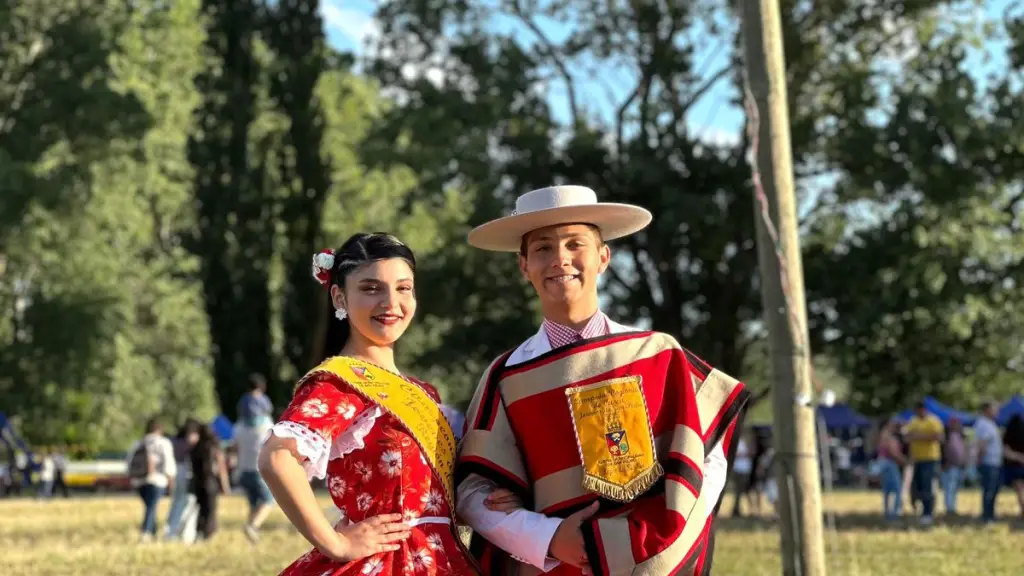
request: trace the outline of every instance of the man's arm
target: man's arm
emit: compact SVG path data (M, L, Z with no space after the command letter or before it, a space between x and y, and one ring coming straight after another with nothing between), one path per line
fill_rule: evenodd
M979 421L974 427L975 434L973 443L977 452L976 460L980 463L985 455L987 446L986 445L989 437L988 428L983 422Z
M471 474L459 485L457 493L457 513L466 523L487 540L507 552L519 561L529 564L545 572L557 567L559 562L548 556L550 542L562 520L524 509L519 509L508 513L491 510L486 506L484 501L491 492L497 488L496 484L476 474Z
M701 494L705 499L708 515L711 515L725 487L728 471L728 462L720 440L709 453L705 459L704 468L704 477Z

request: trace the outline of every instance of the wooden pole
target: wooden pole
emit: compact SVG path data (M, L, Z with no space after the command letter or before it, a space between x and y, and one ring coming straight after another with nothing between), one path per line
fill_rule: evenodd
M815 418L806 317L806 309L793 180L785 66L778 0L740 0L748 85L756 105L758 126L756 162L764 195L767 199L769 218L776 228L781 258L761 210L762 201L755 202L759 265L766 324L769 332L773 371L774 447L774 472L778 485L778 514L780 519L783 574L787 576L825 576L821 495L815 431Z

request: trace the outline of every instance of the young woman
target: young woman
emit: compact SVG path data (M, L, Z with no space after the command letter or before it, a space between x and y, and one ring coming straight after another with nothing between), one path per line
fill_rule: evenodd
M209 425L201 425L198 430L198 439L190 453L192 477L191 482L191 490L198 502L197 539L206 540L211 539L217 529L217 512L218 498L221 493L228 494L230 490L226 458L215 433Z
M355 234L336 251L314 255L314 276L329 289L330 319L324 350L330 357L299 381L293 400L262 447L259 469L284 513L314 547L284 570L283 575L457 575L478 573L457 538L453 515L453 471L455 446L453 433L440 410L438 393L429 384L401 374L394 361L394 347L414 316L417 305L414 280L415 260L411 250L390 234ZM325 477L333 501L343 515L336 527L329 524L315 498L308 480Z
M883 496L883 508L886 519L892 519L899 517L902 512L902 470L906 464L906 460L899 438L899 421L892 419L883 425L878 442L878 457L880 464L880 483Z
M182 520L185 512L193 498L191 488L192 471L191 466L191 453L194 446L198 443L199 437L200 423L194 419L188 418L182 425L172 443L177 470L177 476L173 485L172 500L168 515L166 537L170 539L180 538L183 532Z

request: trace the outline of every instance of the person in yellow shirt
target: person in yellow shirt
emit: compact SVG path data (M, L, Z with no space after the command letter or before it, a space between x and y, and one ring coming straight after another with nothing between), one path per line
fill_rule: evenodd
M916 405L915 414L903 430L904 435L909 444L909 455L913 465L912 489L916 500L921 500L923 511L921 523L929 526L933 521L935 499L934 492L934 481L940 465L944 432L944 426L936 416L928 412L923 402Z

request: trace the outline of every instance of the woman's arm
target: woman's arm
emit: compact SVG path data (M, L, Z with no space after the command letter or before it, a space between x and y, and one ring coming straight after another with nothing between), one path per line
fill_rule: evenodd
M271 435L261 449L258 464L259 471L281 509L291 522L310 543L326 556L335 560L340 560L345 557L346 547L341 535L336 532L319 507L305 471L300 462L295 440Z
M894 436L890 435L887 440L889 445L889 450L893 460L900 466L906 466L906 459L903 453L902 447L899 441Z
M1005 458L1015 461L1020 464L1024 465L1024 453L1016 451L1012 449L1008 446L1004 445L1003 453Z
M400 549L398 542L409 537L411 527L402 521L402 514L381 515L338 528L333 527L323 513L309 484L311 478L324 478L327 474L327 463L331 445L354 421L365 405L359 396L344 391L331 382L310 382L299 388L279 423L274 426L259 455L258 468L282 510L303 536L325 556L339 562L350 561L378 553Z
M216 454L218 478L220 482L222 491L225 494L230 493L231 487L228 475L228 468L226 458L223 451L217 448Z
M400 550L399 542L408 538L412 528L403 521L403 514L387 514L374 517L336 529L328 521L317 502L303 467L300 463L295 440L271 435L261 450L258 464L259 470L281 509L303 536L325 556L336 562L347 562L379 553Z

